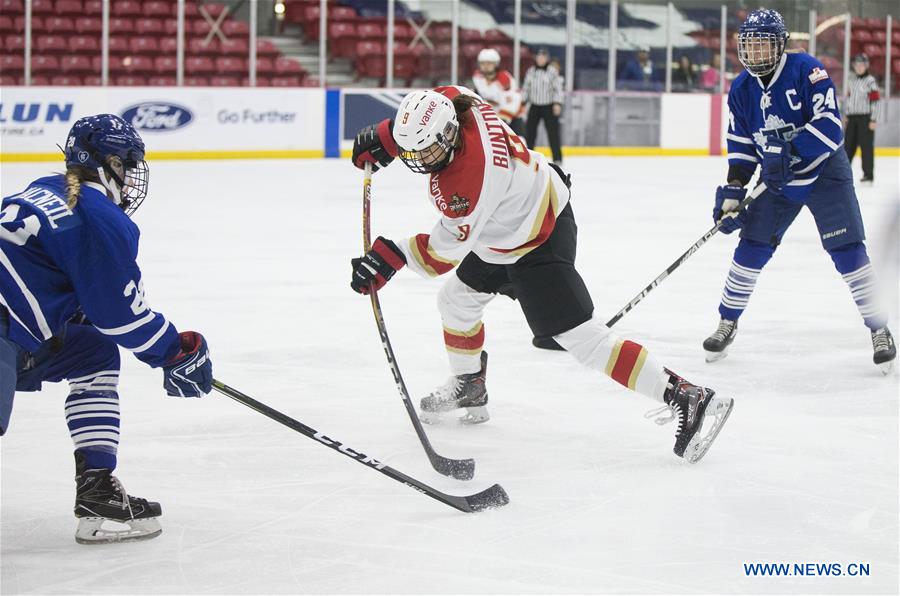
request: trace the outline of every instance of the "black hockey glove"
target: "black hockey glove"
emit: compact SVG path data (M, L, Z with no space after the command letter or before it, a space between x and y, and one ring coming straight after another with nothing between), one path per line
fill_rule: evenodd
M366 162L372 163L374 172L378 170L379 166L384 167L390 164L398 154L398 149L392 135L393 119L386 119L379 123L368 126L359 131L354 142L352 157L353 164L360 169L364 169Z
M370 250L363 257L351 259L352 271L351 288L361 294L368 294L371 286L378 292L396 272L406 265L405 257L395 243L382 237L378 237Z

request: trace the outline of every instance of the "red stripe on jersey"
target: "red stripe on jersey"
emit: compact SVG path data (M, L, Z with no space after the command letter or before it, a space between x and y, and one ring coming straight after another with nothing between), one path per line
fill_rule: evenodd
M429 188L434 205L448 218L463 218L474 212L478 202L484 185L486 161L485 150L475 110L471 108L464 118L465 122L461 128L462 144L456 151L452 162L444 169L431 175Z
M511 249L492 248L493 251L504 254L512 253L518 251L535 248L545 242L555 228L556 217L554 213L552 204L548 204L541 225L537 234L534 238L519 246Z
M509 90L511 85L512 75L508 71L504 70L499 70L497 73L496 80L500 83L504 90Z
M455 265L451 262L435 258L429 250L430 235L426 234L418 234L415 238L415 243L418 255L421 259L421 263L427 268L431 269L438 275L442 275L452 270Z
M643 348L641 345L625 339L619 353L619 354L610 376L615 381L627 387L629 386L629 380L638 358Z

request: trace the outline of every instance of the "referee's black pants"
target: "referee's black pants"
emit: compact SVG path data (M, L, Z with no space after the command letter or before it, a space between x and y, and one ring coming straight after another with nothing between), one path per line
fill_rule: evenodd
M845 149L851 164L858 147L861 152L863 174L864 178L872 179L874 166L874 131L869 128L871 118L869 114L861 114L857 115L849 115L845 135Z
M537 132L537 128L540 121L544 120L549 143L551 148L552 156L554 162L561 163L562 159L560 140L559 117L553 114L553 104L541 105L531 104L528 112L526 126L526 143L529 148L533 148L536 140Z

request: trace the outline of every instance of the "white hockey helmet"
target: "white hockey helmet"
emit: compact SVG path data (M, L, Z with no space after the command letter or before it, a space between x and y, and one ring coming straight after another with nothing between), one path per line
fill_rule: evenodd
M393 129L393 137L399 149L399 157L413 171L419 173L430 173L442 169L450 160L459 135L459 123L453 102L443 94L430 90L410 92L402 101L396 116Z
M481 63L484 62L499 64L501 60L501 58L497 50L492 48L483 48L479 53L477 57L477 62Z

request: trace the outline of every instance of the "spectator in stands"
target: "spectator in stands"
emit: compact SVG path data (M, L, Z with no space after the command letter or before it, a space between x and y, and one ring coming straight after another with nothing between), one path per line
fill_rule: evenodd
M625 64L618 76L618 86L623 89L634 89L647 90L652 89L656 86L657 81L652 62L649 57L649 46L642 46L638 51L636 57L629 59Z
M526 126L526 144L533 149L537 134L537 127L541 120L545 121L545 126L552 153L553 161L559 166L562 162L562 156L560 142L559 120L564 99L562 81L559 71L549 64L550 58L548 50L540 48L535 55L535 64L527 71L523 88L523 99L529 105Z
M867 54L859 54L852 59L852 72L848 79L847 90L848 94L844 105L845 147L847 155L851 162L856 153L858 146L861 152L863 175L861 183L873 183L874 155L874 133L881 108L880 93L878 83L874 76L869 73L869 60Z
M485 100L494 107L501 119L505 121L516 134L522 136L525 131L523 116L525 110L521 92L516 80L510 72L500 68L500 56L496 49L490 48L485 48L478 53L478 68L472 76L472 85L475 91Z
M700 75L699 82L700 88L708 92L717 92L720 79L721 58L719 54L713 54L710 64L703 69Z
M697 82L692 63L690 59L687 55L682 55L679 60L678 67L672 72L672 82L673 90L677 91L686 92L692 91L696 86Z

